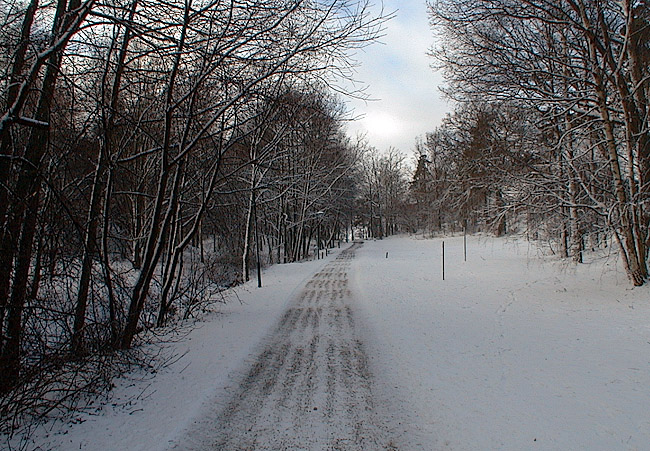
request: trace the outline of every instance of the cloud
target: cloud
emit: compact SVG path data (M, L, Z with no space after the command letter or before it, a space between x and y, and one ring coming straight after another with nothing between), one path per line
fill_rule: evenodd
M442 82L442 77L430 68L431 60L426 54L433 42L433 36L430 29L424 1L399 1L392 0L384 2L385 11L397 10L395 18L386 24L385 35L381 40L355 55L360 63L357 73L357 78L368 85L367 93L374 101L366 102L355 100L348 103L357 115L364 115L365 119L349 125L350 134L365 133L370 144L382 150L395 147L404 152L410 151L414 146L416 137L434 129L449 110L449 106L441 97L438 87ZM379 126L383 121L384 127Z

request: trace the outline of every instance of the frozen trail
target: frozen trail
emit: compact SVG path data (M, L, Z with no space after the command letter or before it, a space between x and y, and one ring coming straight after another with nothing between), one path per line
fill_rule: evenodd
M375 411L372 390L372 380L364 347L356 332L348 280L351 262L360 243L355 243L311 278L302 292L286 311L258 357L223 410L196 422L174 449L181 450L331 450L396 449Z

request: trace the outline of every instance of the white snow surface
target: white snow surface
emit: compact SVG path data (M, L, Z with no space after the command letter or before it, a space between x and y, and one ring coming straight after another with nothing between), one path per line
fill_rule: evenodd
M373 391L397 447L404 450L487 450L556 449L617 450L649 449L650 433L650 287L632 288L614 256L588 257L587 264L575 265L553 258L540 258L536 246L524 240L473 236L467 237L467 262L463 257L463 237L445 237L445 281L441 277L441 239L421 239L403 236L367 242L357 250L350 271L351 304L359 334L363 339L373 377ZM324 260L270 267L264 273L264 288L258 289L255 281L236 289L238 298L204 317L186 337L168 345L167 353L179 356L155 375L134 374L116 381L116 387L102 407L76 415L74 424L51 423L35 432L27 449L164 450L172 445L214 405L225 405L283 313L311 277L335 257L337 250Z

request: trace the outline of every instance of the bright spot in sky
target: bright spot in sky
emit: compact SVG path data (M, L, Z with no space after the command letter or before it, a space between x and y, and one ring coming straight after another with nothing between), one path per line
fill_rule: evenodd
M397 136L402 132L403 128L401 121L389 113L383 112L369 112L363 120L364 126L371 135L385 138L389 138Z
M443 82L441 74L433 72L428 52L434 41L434 35L429 25L427 1L423 0L383 0L375 2L376 13L383 7L386 12L396 11L395 17L386 23L384 31L379 41L357 52L354 57L359 64L354 78L361 84L354 87L368 86L365 92L370 100L348 99L348 106L352 112L352 116L361 118L348 124L348 133L350 137L361 136L365 137L369 145L383 151L393 147L408 155L414 149L417 137L423 137L441 123L450 106L441 96L438 87Z

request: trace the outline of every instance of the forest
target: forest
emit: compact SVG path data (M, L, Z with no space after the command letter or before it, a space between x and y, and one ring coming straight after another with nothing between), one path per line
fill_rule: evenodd
M650 209L650 8L646 1L548 0L444 1L429 2L430 21L437 37L430 53L435 65L446 77L446 94L456 101L456 107L436 129L417 142L416 150L419 157L412 184L412 202L418 227L487 230L501 236L510 230L524 232L531 238L551 242L557 255L582 263L583 252L607 246L618 252L631 283L636 287L647 281Z
M222 291L256 277L261 286L261 266L321 257L327 249L358 238L381 238L395 233L522 232L534 240L548 240L559 256L579 264L587 250L608 247L617 251L633 286L647 282L650 238L650 8L645 0L434 0L427 5L435 41L430 52L434 68L446 75L445 93L456 107L437 128L414 142L416 159L412 171L401 149L376 150L362 137L348 137L345 124L352 119L343 99L366 94L354 88L354 53L379 39L391 13L372 14L370 2L347 0L236 1L232 0L6 0L0 3L0 356L0 414L8 431L25 418L74 408L82 395L109 388L114 374L147 360L136 352L162 328L172 327L223 300Z
M346 112L339 93L362 96L342 86L353 70L352 52L376 40L387 17L370 13L367 3L354 1L262 1L36 0L0 3L1 134L0 183L0 408L3 417L18 423L23 416L73 407L78 395L111 385L112 367L133 362L128 351L142 342L137 334L189 318L209 304L222 301L221 291L251 278L251 267L312 258L336 240L349 239L362 159L369 153L368 145L345 135Z

